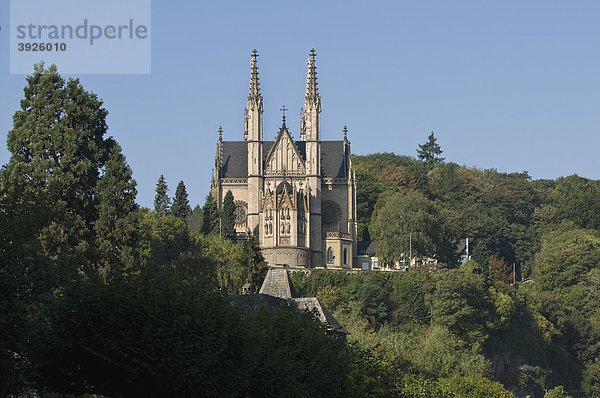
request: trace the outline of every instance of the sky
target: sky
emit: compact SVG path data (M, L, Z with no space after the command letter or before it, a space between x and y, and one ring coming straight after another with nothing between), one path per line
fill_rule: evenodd
M151 1L151 73L143 75L63 75L79 78L85 89L99 95L108 111L108 133L120 143L138 185L138 203L152 208L156 182L163 173L173 196L178 181L185 181L191 205L203 204L209 191L219 126L223 126L223 140L243 140L243 116L250 78L250 53L256 47L264 106L264 140L273 139L281 124L281 106L288 107L287 124L293 136L299 137L299 113L304 100L307 54L315 47L321 106L322 140L342 139L345 124L354 155L387 152L412 156L433 130L448 162L484 169L493 168L503 172L528 171L533 179L552 178L574 174L600 180L600 27L600 1L516 1L435 0L411 1ZM0 1L0 165L8 162L10 155L4 144L25 87L25 74L10 74L9 0Z

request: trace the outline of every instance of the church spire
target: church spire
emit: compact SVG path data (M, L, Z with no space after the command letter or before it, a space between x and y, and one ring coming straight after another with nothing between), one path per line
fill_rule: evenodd
M313 47L310 53L307 64L308 65L307 78L305 100L307 106L310 102L311 103L315 104L320 103L320 97L318 93L317 73L316 70L315 56L317 55Z
M252 57L251 64L251 75L248 102L252 102L257 104L257 106L260 101L262 104L262 97L260 93L259 72L258 74L257 58L259 55L256 49L254 49L251 56Z
M321 99L318 90L316 65L315 61L316 53L313 48L310 52L307 64L308 66L306 88L304 108L301 111L301 139L305 141L320 141L320 123Z
M262 141L262 124L263 102L262 96L260 93L259 75L257 61L258 54L256 49L253 49L251 56L251 68L250 85L247 106L244 113L244 138L248 141Z

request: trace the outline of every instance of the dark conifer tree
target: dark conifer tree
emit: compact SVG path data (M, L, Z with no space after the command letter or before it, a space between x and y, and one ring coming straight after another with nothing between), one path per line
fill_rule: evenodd
M222 222L221 229L222 227L222 237L230 240L234 239L236 234L235 229L235 215L234 217L235 207L233 195L231 191L227 191L223 203L221 223Z
M135 199L137 193L135 180L132 179L132 172L127 163L119 145L114 143L110 152L109 158L105 166L105 173L97 184L99 202L98 206L99 216L95 226L101 271L105 281L112 280L134 271L139 268L139 258L135 253L136 249L138 225L137 210Z
M164 217L169 213L170 209L171 201L167 193L168 191L168 187L163 174L161 175L156 185L156 193L154 201L154 205L155 211L159 217Z
M63 270L58 273L64 276L95 270L97 263L94 252L95 242L94 225L98 217L98 198L96 186L102 168L108 157L108 141L104 139L107 128L105 120L107 113L97 96L84 90L78 79L70 79L65 83L54 64L46 70L42 63L35 65L33 74L28 77L20 110L14 113L12 130L8 132L7 145L12 154L5 174L10 180L25 177L29 182L20 188L42 193L48 196L53 203L54 216L39 233L47 257L54 259Z
M202 233L206 235L213 234L218 235L220 232L220 215L218 207L211 194L209 194L206 199L205 204L203 208L203 216Z
M428 169L433 169L437 165L442 163L445 158L440 156L443 152L434 135L434 132L431 132L426 143L422 145L419 145L419 149L417 150L418 158L422 161L427 165Z
M188 195L184 182L181 180L177 186L173 203L171 210L172 215L185 221L187 220L191 213L191 208L189 204Z
M197 204L193 210L192 210L190 215L187 220L188 227L191 232L197 234L202 233L203 227L203 209Z

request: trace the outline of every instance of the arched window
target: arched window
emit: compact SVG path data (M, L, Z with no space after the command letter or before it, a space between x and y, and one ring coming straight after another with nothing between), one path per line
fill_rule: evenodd
M344 248L343 253L343 264L345 265L349 264L348 263L347 248Z
M327 251L327 264L333 264L334 260L334 257L332 248L330 246Z

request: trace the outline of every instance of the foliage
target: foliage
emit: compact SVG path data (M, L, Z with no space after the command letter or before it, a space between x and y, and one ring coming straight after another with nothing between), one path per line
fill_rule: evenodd
M155 276L147 275L107 285L90 282L73 284L53 303L42 339L33 351L32 356L38 365L36 383L51 391L73 394L91 393L112 396L228 396L236 395L273 396L283 391L302 396L342 396L352 391L345 376L353 365L353 357L342 342L328 336L322 324L309 313L301 313L284 303L269 312L264 309L248 309L231 306L224 297L206 290L203 284L188 283L179 279L177 275L166 270Z
M205 204L203 208L203 216L202 233L205 235L213 234L214 235L220 235L220 213L218 207L213 198L212 195L208 194Z
M157 182L155 189L156 193L154 201L154 209L157 215L160 217L166 216L170 212L171 200L168 195L168 187L163 174L162 173Z
M171 208L171 213L176 217L186 221L190 215L192 210L189 204L188 196L186 188L184 182L180 181L177 186L174 199Z
M222 236L227 239L231 240L235 239L236 234L235 227L235 215L234 217L235 207L233 195L231 191L227 191L223 201L223 205L221 215L221 220Z
M105 173L97 184L98 194L98 219L94 225L101 267L100 271L105 281L139 271L141 261L137 245L139 238L137 211L137 205L134 200L137 193L136 184L132 177L132 172L127 164L118 144L114 143L111 149L105 167Z
M422 145L419 145L419 149L417 150L418 158L426 164L428 169L433 169L437 165L443 162L444 158L440 156L443 152L434 135L434 132L431 132L426 143Z
M203 221L203 212L202 208L197 204L192 211L187 219L187 223L191 233L197 235L202 233Z
M487 323L493 310L490 294L485 284L483 276L464 272L460 270L450 270L436 275L434 291L426 297L426 301L431 307L431 324L445 326L453 333L466 342L473 343L484 343L487 337Z
M386 263L392 265L398 261L409 262L411 254L422 259L431 258L438 259L444 264L454 265L457 260L456 251L446 230L443 217L437 206L423 195L417 192L408 191L393 194L385 201L385 205L377 212L372 221L372 235L383 241L377 249L378 256Z

